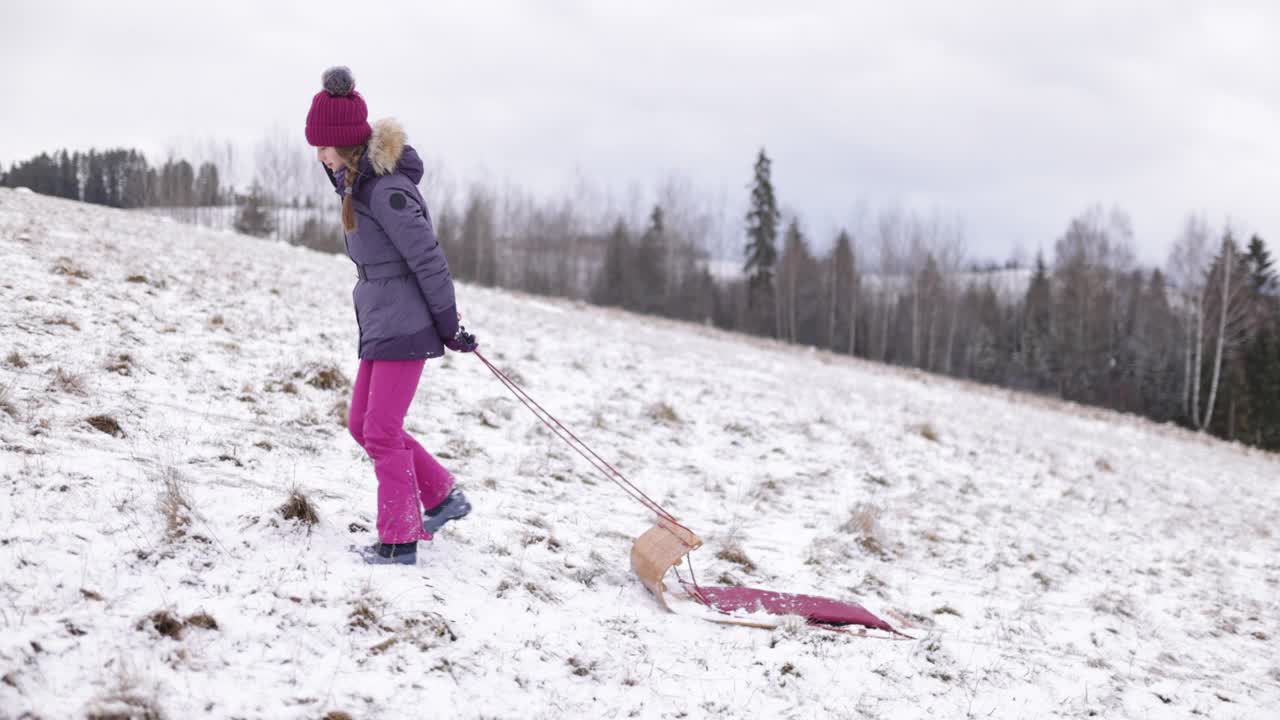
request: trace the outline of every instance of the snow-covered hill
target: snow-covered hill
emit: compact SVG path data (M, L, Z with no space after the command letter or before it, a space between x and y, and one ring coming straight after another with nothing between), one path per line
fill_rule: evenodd
M349 291L355 273L346 259L124 212L0 189L0 332L0 717L479 718L790 718L1271 717L1280 702L1280 458L1136 419L669 322L461 285L460 308L491 358L708 542L695 556L700 579L851 598L900 623L917 641L861 638L787 624L777 632L725 626L663 612L629 571L628 546L651 523L644 511L578 461L468 355L429 363L408 427L457 474L477 509L420 551L418 567L366 568L345 548L372 539L375 482L370 465L340 422L357 361ZM311 528L278 512L295 489L314 505L320 521Z

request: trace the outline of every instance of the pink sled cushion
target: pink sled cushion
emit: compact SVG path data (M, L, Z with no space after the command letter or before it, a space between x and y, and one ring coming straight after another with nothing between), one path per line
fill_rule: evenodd
M801 615L815 623L840 626L853 624L896 633L893 627L858 604L809 595L784 593L745 587L699 587L702 596L713 609L726 612L743 611L762 611L776 615Z

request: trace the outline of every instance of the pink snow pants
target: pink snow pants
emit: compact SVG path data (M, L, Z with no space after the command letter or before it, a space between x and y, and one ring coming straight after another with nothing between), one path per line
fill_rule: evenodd
M349 409L348 430L373 461L378 484L377 532L382 543L402 543L431 539L432 535L422 530L421 508L433 508L446 498L455 481L450 473L413 438L403 430L403 422L416 391L425 362L421 360L361 360Z

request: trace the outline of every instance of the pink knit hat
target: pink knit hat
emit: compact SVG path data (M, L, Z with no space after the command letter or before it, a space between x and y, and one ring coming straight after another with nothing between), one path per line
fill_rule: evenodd
M367 109L364 99L355 89L355 81L350 69L344 66L328 68L322 75L323 90L315 94L306 121L306 138L310 145L319 147L330 146L351 146L364 144L373 132L367 120Z

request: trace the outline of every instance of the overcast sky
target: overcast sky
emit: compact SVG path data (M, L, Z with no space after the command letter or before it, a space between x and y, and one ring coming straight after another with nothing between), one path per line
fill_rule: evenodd
M1280 2L1153 1L775 2L560 1L460 2L42 2L2 3L0 164L61 147L137 146L157 155L181 139L214 136L250 144L272 125L288 127L305 148L302 123L325 66L350 65L373 118L394 115L407 126L412 144L457 175L512 181L542 194L561 191L581 175L620 188L635 182L649 189L674 170L710 194L723 193L734 213L744 203L754 152L764 145L772 156L780 202L800 213L811 233L820 237L853 217L856 207L895 203L963 218L971 254L1004 259L1015 246L1049 251L1071 216L1097 203L1129 211L1141 259L1160 262L1188 212L1280 241Z

